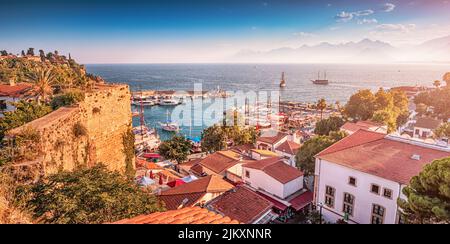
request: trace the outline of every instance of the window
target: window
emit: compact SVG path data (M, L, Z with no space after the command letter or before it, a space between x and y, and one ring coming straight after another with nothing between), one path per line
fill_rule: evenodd
M347 215L353 216L353 212L355 199L354 196L348 193L344 193L344 199L343 208L343 212L349 214Z
M329 207L334 208L335 194L335 189L333 187L327 186L326 185L325 200L325 205Z
M374 224L383 224L384 220L385 208L379 205L375 204L373 206L371 218L371 223Z
M348 184L354 186L356 186L356 178L352 177L349 177L349 179Z
M380 194L380 187L378 185L372 184L371 187L371 192L378 195Z
M245 172L245 176L246 178L250 178L250 173L247 169Z
M389 199L393 199L392 198L393 193L392 190L385 188L384 188L383 192L383 196Z

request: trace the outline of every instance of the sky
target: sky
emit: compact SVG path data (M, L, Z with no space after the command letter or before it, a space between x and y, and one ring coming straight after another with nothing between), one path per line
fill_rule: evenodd
M219 62L243 50L258 50L263 51L284 47L298 47L305 44L312 45L324 42L336 43L356 41L366 38L385 41L395 46L412 46L434 38L450 35L450 0L258 0L183 0L146 1L140 0L113 1L95 0L86 1L74 0L69 1L43 0L38 1L0 0L0 48L16 53L29 47L48 51L57 50L65 54L69 53L81 63L168 63Z

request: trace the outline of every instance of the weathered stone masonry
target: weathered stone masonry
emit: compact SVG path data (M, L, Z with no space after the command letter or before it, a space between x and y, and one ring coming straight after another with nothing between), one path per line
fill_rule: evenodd
M19 162L15 165L20 165L21 170L24 170L24 165L39 168L41 176L51 174L63 170L72 170L80 165L91 166L97 163L103 163L111 170L118 171L124 173L126 168L126 155L124 151L123 137L131 128L131 111L130 102L131 94L127 85L98 85L94 91L86 93L84 101L74 106L61 108L41 118L8 132L8 136L13 136L30 127L38 131L40 135L40 157L30 162Z

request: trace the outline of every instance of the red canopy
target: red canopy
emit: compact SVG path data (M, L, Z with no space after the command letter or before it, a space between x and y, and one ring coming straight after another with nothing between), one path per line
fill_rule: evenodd
M162 157L158 154L156 153L146 153L142 155L144 156L142 157L149 159L158 159Z
M263 197L269 201L273 204L275 208L281 211L284 211L289 207L284 204L269 196L260 192L257 192L259 195Z
M185 182L184 181L180 179L177 179L168 183L167 184L168 186L172 188L178 186L185 184Z
M313 193L309 191L307 191L302 194L296 197L289 201L289 203L293 204L290 206L293 208L297 211L301 210L302 209L311 203L312 203L313 199Z

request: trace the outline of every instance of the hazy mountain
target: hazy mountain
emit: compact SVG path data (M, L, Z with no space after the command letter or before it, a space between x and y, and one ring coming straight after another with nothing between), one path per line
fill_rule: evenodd
M369 63L390 62L424 62L437 61L441 62L450 60L450 36L432 40L415 47L406 49L396 48L388 43L377 40L364 39L358 42L351 42L336 44L325 42L315 45L306 45L296 48L283 47L267 51L259 51L245 50L236 54L232 59L239 62L304 62L308 63L323 62Z

